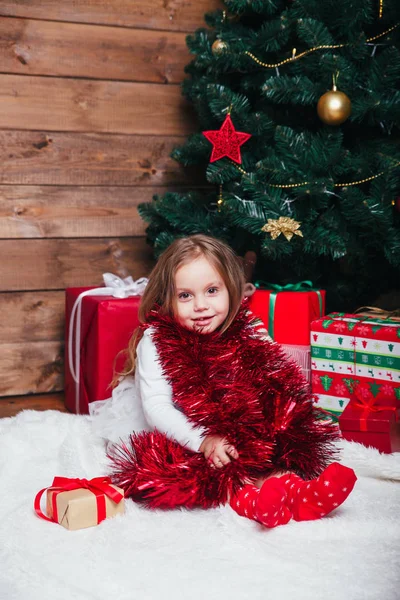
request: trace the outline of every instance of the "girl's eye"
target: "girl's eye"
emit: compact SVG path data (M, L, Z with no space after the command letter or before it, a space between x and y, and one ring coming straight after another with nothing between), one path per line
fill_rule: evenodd
M216 294L218 290L218 288L214 287L210 288L209 287L208 293L212 294Z
M190 294L186 292L181 292L180 294L179 292L178 298L182 300L185 300L189 298Z

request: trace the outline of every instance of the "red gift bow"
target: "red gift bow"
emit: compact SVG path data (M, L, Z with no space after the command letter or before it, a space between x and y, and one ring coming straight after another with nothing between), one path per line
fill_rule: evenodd
M351 402L351 406L358 409L363 410L363 414L360 415L360 431L368 431L367 424L367 419L371 412L392 411L396 411L397 407L392 405L393 406L385 406L375 405L376 399L372 397L370 400L366 400L360 397L358 397L357 401ZM395 413L395 418L397 418L396 412Z
M55 477L51 486L43 489L36 495L34 503L34 508L37 515L45 520L58 523L57 498L59 493L76 489L87 489L96 495L97 513L97 522L98 524L106 518L106 507L105 496L109 497L113 501L118 504L124 497L124 495L111 486L111 479L108 477L98 477L90 480L75 478ZM52 517L50 518L41 511L40 505L41 497L46 490L54 491L52 498Z

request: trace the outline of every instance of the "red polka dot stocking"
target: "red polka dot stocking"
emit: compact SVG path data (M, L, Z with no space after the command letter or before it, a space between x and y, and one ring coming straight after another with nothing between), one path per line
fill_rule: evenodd
M263 485L261 490L252 485L245 485L239 492L230 502L231 507L240 515L259 522L265 526L271 528L285 524L291 519L291 513L287 506L287 493L284 485L279 478L269 478Z
M338 463L332 463L319 477L313 480L305 481L293 473L277 477L272 477L266 480L261 489L251 485L244 486L230 502L231 507L240 515L259 522L269 528L288 523L292 517L297 521L313 520L320 519L334 510L343 503L351 492L357 479L353 470Z
M292 474L285 475L280 478L286 487L288 498L288 505L296 521L313 520L323 517L334 510L343 503L351 492L355 484L357 478L353 470L338 463L332 463L319 477L313 480L305 481L296 475Z
M271 477L264 482L260 491L256 508L256 516L258 521L267 527L271 528L288 523L293 516L288 506L288 496L286 487L280 478L275 477Z
M230 505L240 516L244 516L252 520L256 520L256 513L255 508L257 503L258 497L260 490L255 486L249 484L240 489L238 493L230 500Z

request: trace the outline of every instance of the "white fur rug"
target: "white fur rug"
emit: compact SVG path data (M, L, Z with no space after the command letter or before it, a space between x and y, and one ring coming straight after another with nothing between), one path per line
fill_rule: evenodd
M342 462L354 468L359 478L354 491L345 504L330 516L315 522L291 523L269 531L237 515L228 507L207 511L151 512L127 500L125 515L105 521L97 527L73 532L38 518L33 511L33 500L38 490L50 485L54 475L89 478L105 474L107 467L102 441L92 436L87 418L55 412L24 411L15 417L0 420L0 596L1 600L192 600L400 600L400 454L384 455L357 444L343 442Z

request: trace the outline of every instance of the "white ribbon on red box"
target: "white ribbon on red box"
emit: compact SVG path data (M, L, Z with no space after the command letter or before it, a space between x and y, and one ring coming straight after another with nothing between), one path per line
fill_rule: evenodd
M69 369L75 383L75 399L76 413L79 413L80 364L81 323L81 317L82 299L87 296L91 295L102 296L112 296L116 298L127 298L133 296L142 296L148 282L148 279L144 277L134 281L132 277L121 278L111 273L103 273L104 287L95 288L82 292L76 299L71 312L69 327L68 346L68 359Z

